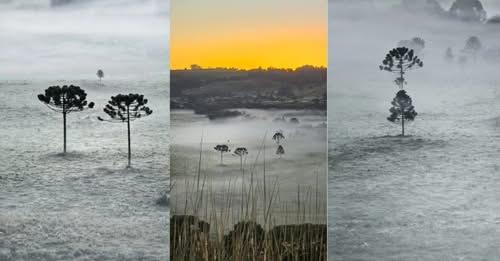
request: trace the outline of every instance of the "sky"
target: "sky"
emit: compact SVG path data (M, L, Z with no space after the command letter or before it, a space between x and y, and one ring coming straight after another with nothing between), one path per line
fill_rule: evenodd
M304 65L327 66L327 0L261 0L245 1L223 0L210 1L206 0L178 0L171 3L171 69L183 69L195 64L205 67L231 67L246 69L261 67L294 68Z

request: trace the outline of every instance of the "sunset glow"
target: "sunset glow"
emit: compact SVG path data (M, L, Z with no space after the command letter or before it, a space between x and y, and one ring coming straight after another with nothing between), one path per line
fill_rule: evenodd
M326 66L327 60L327 21L326 16L327 4L326 0L303 0L245 1L221 0L215 1L173 0L172 4L171 23L171 69L178 69L189 68L193 63L205 67L232 67L244 69L261 67L294 68L305 64L319 66Z

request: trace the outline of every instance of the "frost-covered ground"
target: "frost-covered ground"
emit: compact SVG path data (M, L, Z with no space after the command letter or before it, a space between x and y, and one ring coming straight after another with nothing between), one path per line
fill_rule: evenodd
M122 5L112 6L112 1L98 1L99 5L85 4L53 10L43 6L2 6L0 22L2 40L0 46L3 54L0 60L0 127L0 260L168 260L168 208L156 205L156 201L168 188L169 97L168 92L168 17L150 8L149 1L122 1ZM105 116L101 110L111 95L130 92L143 93L148 99L153 115L132 123L132 169L126 169L127 157L126 124L99 122L96 116ZM50 85L74 84L82 87L88 94L88 100L96 103L95 109L68 115L68 155L62 156L62 116L50 110L36 98ZM99 84L94 73L101 67L105 73L103 84Z
M426 17L420 18L406 14L401 16L379 10L357 13L342 12L341 6L330 6L329 134L329 260L496 260L500 254L498 247L500 222L500 174L500 78L497 71L498 65L479 60L462 68L457 63L447 64L443 60L446 47L451 46L456 52L464 46L465 39L473 34L479 36L486 48L498 47L498 28L470 25ZM388 121L390 103L397 89L390 74L379 71L378 67L388 50L400 40L421 36L427 42L423 56L424 68L407 73L407 90L419 115L407 128L408 138L397 137L401 127Z

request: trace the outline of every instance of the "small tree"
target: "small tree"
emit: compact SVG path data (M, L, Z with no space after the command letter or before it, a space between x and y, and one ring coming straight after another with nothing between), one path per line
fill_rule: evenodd
M446 50L444 58L446 62L451 63L453 62L454 58L453 51L451 47L448 47Z
M391 103L393 105L390 109L391 115L387 119L392 122L397 123L401 122L402 136L406 135L405 134L405 124L404 126L405 121L413 121L417 115L417 113L414 109L414 106L412 105L412 101L411 97L407 94L405 90L401 90L397 92L396 96Z
M240 157L240 170L243 170L242 164L243 162L243 157L248 154L248 150L247 149L243 147L240 147L235 149L234 154Z
M284 148L280 145L277 147L276 154L280 156L278 157L281 158L283 154L284 156L285 152Z
M468 38L465 44L463 51L464 52L472 56L474 60L475 61L476 61L477 55L482 49L482 44L478 37L474 36L472 36Z
M414 51L405 47L399 47L389 51L382 63L379 67L381 71L382 70L398 74L399 77L396 78L395 83L402 89L406 83L404 75L407 71L417 68L423 67L423 62L417 57L419 56L414 55Z
M143 95L137 94L119 94L115 96L112 96L106 105L103 110L110 118L106 120L98 116L99 121L105 121L119 123L127 123L128 145L128 163L127 167L131 167L131 143L130 126L130 122L144 117L152 114L152 110L145 105L149 102Z
M88 103L86 99L87 95L85 91L78 86L71 85L69 86L65 85L61 87L59 86L51 86L45 90L45 94L39 94L38 99L45 104L49 108L55 112L62 113L63 117L63 152L66 153L66 118L69 113L82 111L86 109L90 109L94 107L94 103L92 102Z
M96 74L99 79L99 81L102 81L102 78L104 78L104 74L103 70L99 69Z
M218 145L214 147L215 150L220 152L221 155L220 160L222 166L223 164L223 153L228 152L230 152L229 147L226 145Z
M284 137L286 136L284 136L282 131L281 130L277 131L276 131L272 138L279 146L281 140L286 138Z

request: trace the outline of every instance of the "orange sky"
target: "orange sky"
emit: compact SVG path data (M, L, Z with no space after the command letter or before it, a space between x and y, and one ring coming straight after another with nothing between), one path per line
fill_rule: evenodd
M171 15L171 69L178 69L189 68L191 64L197 64L203 67L232 67L247 69L261 67L294 68L303 65L327 66L327 0L255 0L251 1L235 0L172 0Z

